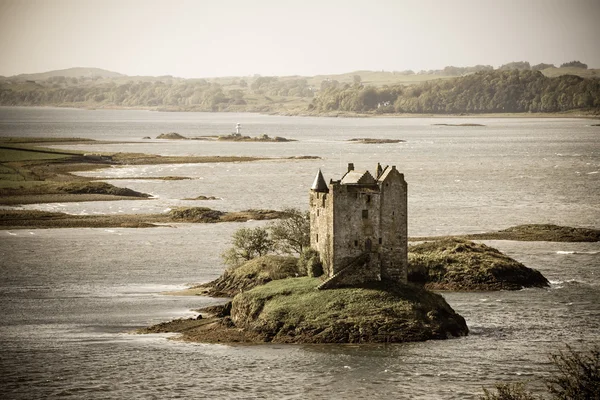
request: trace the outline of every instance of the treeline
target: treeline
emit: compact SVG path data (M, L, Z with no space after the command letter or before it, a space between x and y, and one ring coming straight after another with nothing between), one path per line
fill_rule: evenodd
M546 77L538 71L515 69L500 71L484 71L466 76L448 80L437 80L409 86L387 86L379 88L368 86L331 84L319 93L309 107L313 112L322 113L337 111L367 113L490 113L515 112L558 112L576 109L589 110L600 110L600 79L589 79L568 75L552 78Z
M10 78L0 79L0 106L68 106L98 108L108 107L139 108L192 111L240 111L304 113L308 111L315 114L335 112L364 113L491 113L514 112L558 112L576 109L600 111L600 79L566 75L550 78L538 71L549 64L531 66L526 62L515 62L504 65L497 70L485 65L470 67L445 67L444 72L424 82L409 85L392 83L378 87L364 84L360 75L354 75L351 82L343 83L327 78L320 81L299 77L271 77L196 79L184 79L167 76L159 77L80 78L57 76L42 80L19 80ZM584 68L585 64L575 61L562 64L566 67ZM442 79L439 76L462 75L456 78Z
M8 106L23 105L33 106L50 105L81 105L93 107L111 106L120 107L136 107L186 109L205 111L247 110L249 102L258 103L254 95L271 96L291 96L301 98L313 98L313 92L305 79L280 79L276 77L258 77L250 85L243 79L233 79L225 85L203 79L175 79L134 81L122 82L109 79L83 81L76 78L54 77L46 80L18 82L4 81L0 83L0 105Z
M494 67L490 65L477 65L473 66L463 67L448 66L440 70L423 70L416 73L418 75L430 75L453 76L460 76L483 71L493 71ZM500 71L507 70L530 70L539 71L550 68L556 68L555 64L541 63L533 65L526 61L517 61L504 64L496 69ZM587 64L577 61L570 61L560 65L560 68L575 68L586 69L588 68ZM415 74L415 72L411 70L398 72L399 74L408 75Z

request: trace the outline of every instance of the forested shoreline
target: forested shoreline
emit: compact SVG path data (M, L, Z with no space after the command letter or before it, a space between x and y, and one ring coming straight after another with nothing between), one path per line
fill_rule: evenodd
M275 77L188 79L169 77L76 77L54 76L41 80L13 80L6 78L0 79L0 106L65 106L91 108L138 108L168 111L195 111L272 112L276 113L326 115L338 113L379 114L550 113L578 110L592 114L600 114L600 78L571 75L547 76L538 69L484 69L458 77L433 77L428 80L397 84L375 84L364 80L357 74L345 82L321 77Z
M600 79L587 79L571 75L565 75L554 78L545 77L540 71L516 70L508 71L484 71L450 80L436 80L410 86L390 86L379 88L364 86L333 86L320 93L309 107L318 113L334 111L390 113L423 113L444 114L467 113L492 113L559 112L573 110L600 110Z

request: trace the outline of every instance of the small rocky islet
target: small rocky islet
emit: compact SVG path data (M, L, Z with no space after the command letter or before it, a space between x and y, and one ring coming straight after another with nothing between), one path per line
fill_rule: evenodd
M539 271L529 268L492 247L460 238L448 238L431 242L426 242L410 246L408 255L409 259L408 280L432 290L474 291L505 290L518 290L530 287L549 287L549 282Z
M232 133L228 135L213 135L193 137L187 137L175 132L169 132L167 133L163 133L157 136L156 139L175 140L203 140L207 141L214 140L221 141L244 142L290 142L295 140L277 136L272 137L266 134L264 134L254 137L238 134L240 133ZM145 137L144 139L149 138L150 137Z

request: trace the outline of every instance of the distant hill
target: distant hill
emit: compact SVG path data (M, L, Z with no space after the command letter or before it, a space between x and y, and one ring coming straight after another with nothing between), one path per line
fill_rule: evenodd
M98 68L75 67L66 69L49 71L41 73L25 74L21 74L9 77L9 79L28 80L44 80L53 77L63 76L69 78L78 78L82 77L93 78L91 77L110 78L123 77L124 75L119 73Z
M600 70L571 67L556 68L550 64L540 64L533 67L524 62L516 62L499 69L486 65L467 67L448 66L441 70L419 71L356 71L347 73L312 76L253 76L186 79L172 76L130 76L96 68L73 68L36 74L26 74L0 79L0 106L61 106L94 108L136 108L169 111L212 111L280 113L290 115L304 114L331 115L360 113L375 114L412 113L453 114L460 113L563 112L573 110L600 112Z

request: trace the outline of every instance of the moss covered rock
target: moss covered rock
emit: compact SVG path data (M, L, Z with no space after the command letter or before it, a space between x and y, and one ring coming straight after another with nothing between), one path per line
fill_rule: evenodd
M224 212L204 207L177 207L169 211L169 216L173 221L192 222L212 223L220 221L222 216L225 214Z
M59 183L54 186L56 192L68 194L98 194L118 196L135 197L148 198L150 195L138 192L131 189L118 187L107 183L94 181L90 182L84 181L72 181L74 182ZM46 190L50 192L51 188Z
M170 132L168 133L163 133L157 136L156 139L160 139L179 140L183 140L187 139L187 138L180 134L175 132Z
M298 265L298 259L294 257L290 257L273 255L265 255L251 260L235 268L228 269L218 279L200 286L206 289L205 294L217 297L232 297L241 292L249 290L257 286L262 285L270 281L300 276L305 274Z
M430 289L447 290L516 290L526 287L545 287L549 285L547 279L538 271L527 267L497 250L486 245L462 239L444 239L411 246L409 250L409 261L408 280L414 283L421 284Z
M453 310L441 296L414 285L387 284L379 282L361 287L326 290L316 290L321 281L317 278L302 277L273 281L237 295L232 301L231 319L236 328L252 333L253 337L269 342L290 343L355 343L378 342L406 342L462 336L469 332L464 319Z

